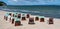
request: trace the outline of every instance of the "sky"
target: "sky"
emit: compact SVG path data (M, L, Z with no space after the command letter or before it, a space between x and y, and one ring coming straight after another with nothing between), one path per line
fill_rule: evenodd
M6 3L8 5L60 5L60 0L0 0Z

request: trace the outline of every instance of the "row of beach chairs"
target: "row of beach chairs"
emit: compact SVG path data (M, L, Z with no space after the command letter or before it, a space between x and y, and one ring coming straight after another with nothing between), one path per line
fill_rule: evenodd
M4 16L4 19L9 22L10 22L16 26L18 26L22 25L21 22L21 21L26 20L27 17L29 21L28 20L28 24L35 24L34 19L35 19L35 21L45 22L44 16L40 16L40 19L37 15L35 18L33 17L31 17L31 14L25 14L13 12L8 12L10 13L6 13ZM53 18L49 18L48 22L50 23L48 24L53 24Z

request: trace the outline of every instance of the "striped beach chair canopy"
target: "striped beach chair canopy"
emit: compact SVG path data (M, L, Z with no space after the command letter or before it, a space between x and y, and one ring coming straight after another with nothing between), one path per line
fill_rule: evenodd
M39 16L39 18L46 18L43 16Z
M17 12L13 12L14 15L17 15L19 13Z
M15 18L14 17L15 21L20 21L20 19L16 17Z
M9 16L9 13L6 13L5 16Z

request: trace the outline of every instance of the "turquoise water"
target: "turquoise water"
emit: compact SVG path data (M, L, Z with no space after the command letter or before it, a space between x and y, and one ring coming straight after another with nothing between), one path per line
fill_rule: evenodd
M16 12L27 13L34 15L39 15L49 17L60 18L60 6L6 6L4 7L0 7L0 10L12 12Z

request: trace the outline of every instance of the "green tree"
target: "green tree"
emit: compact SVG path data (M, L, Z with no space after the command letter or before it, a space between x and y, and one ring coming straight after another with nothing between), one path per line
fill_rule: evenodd
M1 1L0 2L0 6L6 6L7 4Z

